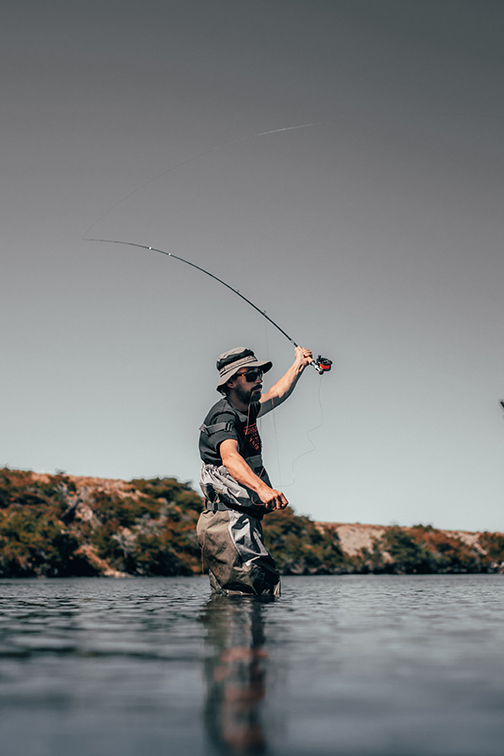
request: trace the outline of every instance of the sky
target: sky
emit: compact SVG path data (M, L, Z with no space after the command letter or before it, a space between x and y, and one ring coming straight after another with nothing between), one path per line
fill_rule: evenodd
M409 525L422 523L448 529L504 531L504 372L503 137L504 5L497 0L256 0L2 0L0 11L0 92L2 97L0 335L0 464L11 468L116 478L171 476L198 487L198 427L217 398L215 361L220 353L243 344L274 363L264 388L280 377L293 360L293 347L286 338L240 298L204 274L166 256L126 246L88 242L88 237L124 240L173 252L237 287L298 343L333 360L333 371L323 376L308 368L288 402L261 421L266 465L276 488L282 489L296 511L322 521Z

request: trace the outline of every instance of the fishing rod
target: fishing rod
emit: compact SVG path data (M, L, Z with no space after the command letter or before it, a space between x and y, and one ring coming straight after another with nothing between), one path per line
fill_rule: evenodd
M258 307L250 300L230 285L205 269L181 257L169 252L149 246L135 243L116 240L89 238L85 238L84 241L119 244L125 245L157 252L164 255L174 258L204 273L220 283L233 292L246 302L264 317L292 343L296 348L300 346L276 323L267 315L266 311L262 310ZM316 360L312 359L310 363L317 371L320 375L331 370L332 361L319 355Z

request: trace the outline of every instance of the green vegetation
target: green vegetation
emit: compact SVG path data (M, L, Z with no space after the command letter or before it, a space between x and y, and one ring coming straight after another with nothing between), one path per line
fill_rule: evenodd
M127 482L74 477L63 474L43 475L0 468L0 577L42 576L51 577L113 575L155 575L170 576L200 574L202 569L201 557L195 534L196 523L203 504L202 498L186 484L171 478L137 479ZM336 525L321 525L288 509L271 513L264 519L265 541L282 574L392 573L397 574L504 572L504 535L499 533L482 533L467 540L429 526L418 525L411 528L388 527L380 538L374 538L371 545L350 556L342 550Z
M309 517L295 515L292 508L288 507L283 511L273 511L264 519L265 545L276 560L277 566L282 574L332 574L349 571L347 560L341 549L335 526L327 526L323 529L318 527Z
M362 549L353 559L356 571L363 572L401 574L464 573L499 572L504 571L504 536L500 534L482 533L474 544L467 543L460 538L429 526L418 525L411 528L402 528L397 526L389 527L380 539L374 539L372 549Z
M134 575L190 575L200 571L200 554L195 535L195 525L201 509L201 498L186 485L170 478L131 481L110 491L100 489L99 485L83 485L77 488L75 480L65 475L39 476L26 472L1 469L0 474L0 576L77 576L122 573Z

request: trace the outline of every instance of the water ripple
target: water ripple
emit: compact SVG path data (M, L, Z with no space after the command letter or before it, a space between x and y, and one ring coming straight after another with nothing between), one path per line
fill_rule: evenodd
M172 754L263 754L281 756L500 756L504 739L504 576L476 576L343 576L285 578L283 597L277 601L209 599L207 578L22 580L0 581L0 721L2 756L130 756Z

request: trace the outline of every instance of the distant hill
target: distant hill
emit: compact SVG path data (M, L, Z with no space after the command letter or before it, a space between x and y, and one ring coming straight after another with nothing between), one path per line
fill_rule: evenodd
M156 575L168 576L201 574L202 570L201 554L196 539L195 526L204 501L189 485L170 478L134 479L130 481L74 476L63 474L50 475L2 468L0 472L0 577L44 576L48 577ZM264 520L266 543L283 574L393 573L400 574L504 572L504 533L444 531L425 526L407 527L315 522L288 509L271 513Z

